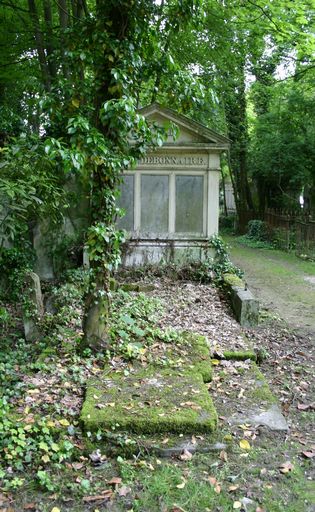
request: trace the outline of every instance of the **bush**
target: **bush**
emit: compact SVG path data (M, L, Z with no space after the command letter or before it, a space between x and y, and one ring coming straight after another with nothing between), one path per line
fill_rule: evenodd
M233 213L233 215L227 215L229 216L221 215L220 214L219 221L219 228L220 232L227 233L233 233L235 228L236 217Z
M268 226L265 222L261 220L256 219L248 222L248 231L246 235L246 237L250 238L257 241L262 241L262 242L270 240L270 231Z
M34 252L30 249L6 248L2 247L0 250L0 273L2 277L0 284L0 298L14 302L19 301L21 294L21 290L23 286L25 272L32 269L34 261Z

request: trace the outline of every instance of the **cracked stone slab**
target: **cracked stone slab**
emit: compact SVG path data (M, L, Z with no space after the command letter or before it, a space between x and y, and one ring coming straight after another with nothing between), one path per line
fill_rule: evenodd
M154 367L136 369L127 376L118 372L103 377L90 379L87 384L86 398L82 409L81 418L86 431L109 430L122 431L147 434L164 432L177 433L191 433L195 434L211 432L216 428L217 420L217 415L207 388L203 381L201 374L183 370L165 369L158 370Z
M244 413L234 415L228 418L229 423L235 425L235 424L246 423L251 424L257 426L261 425L266 427L273 431L288 431L288 426L287 422L282 414L280 409L277 404L273 404L269 409L263 410L257 408L249 411L244 411Z

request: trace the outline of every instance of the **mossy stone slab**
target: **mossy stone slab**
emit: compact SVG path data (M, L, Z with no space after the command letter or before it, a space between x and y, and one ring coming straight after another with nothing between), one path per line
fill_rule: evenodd
M172 366L173 368L184 369L198 373L200 373L204 382L210 382L212 378L212 365L211 361L210 348L205 337L200 335L189 332L182 332L179 339L170 343L159 343L159 346L155 349L153 365L157 367L162 366Z
M115 430L147 434L167 432L174 433L205 433L215 430L217 423L217 415L207 388L200 373L186 370L163 369L157 370L153 365L144 369L135 369L130 375L125 376L120 373L115 373L96 379L90 379L87 386L86 399L83 406L81 417L85 430L89 431L104 430Z

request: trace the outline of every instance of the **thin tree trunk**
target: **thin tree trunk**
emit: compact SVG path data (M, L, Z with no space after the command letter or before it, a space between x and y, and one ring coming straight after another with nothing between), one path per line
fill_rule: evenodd
M60 27L60 44L62 60L62 67L65 78L69 78L70 74L69 72L69 68L66 63L65 52L65 32L69 25L69 15L68 8L66 0L58 0L58 8Z
M40 25L35 0L28 0L29 11L33 26L36 45L43 82L45 88L48 92L51 87L51 79L45 53L44 42L42 33L40 29Z
M52 13L50 0L43 0L44 16L45 21L46 25L46 35L47 33L46 39L47 57L49 70L50 74L53 79L56 78L57 70L54 53L55 49L54 41Z

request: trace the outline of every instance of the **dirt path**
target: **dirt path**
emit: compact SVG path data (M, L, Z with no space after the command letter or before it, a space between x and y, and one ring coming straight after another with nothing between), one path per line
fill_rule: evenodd
M284 319L290 327L299 329L310 334L315 340L315 263L300 260L294 255L275 250L250 248L239 243L235 238L230 237L225 239L229 246L232 261L245 271L245 278L251 290L261 300L262 306Z

